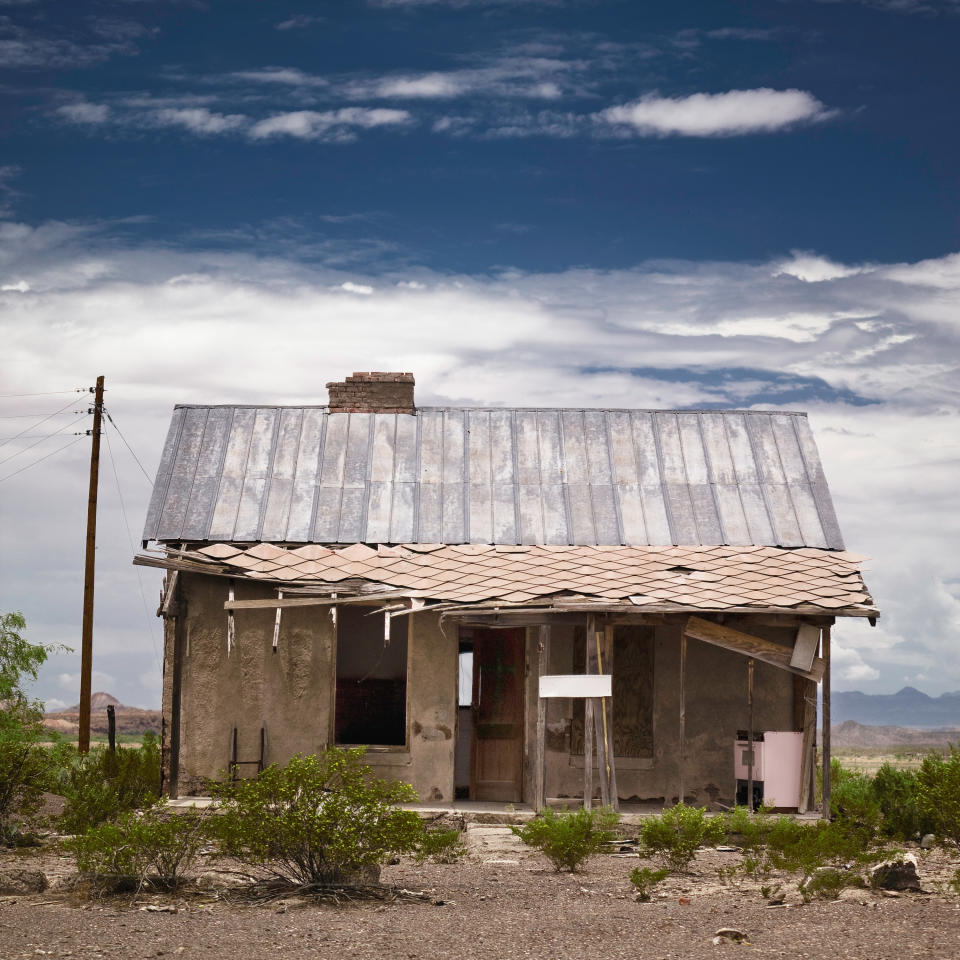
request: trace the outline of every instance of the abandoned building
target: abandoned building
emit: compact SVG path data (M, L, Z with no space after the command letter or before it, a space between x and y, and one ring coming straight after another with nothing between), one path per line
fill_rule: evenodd
M173 796L202 792L206 777L253 775L259 768L332 745L367 745L367 760L378 775L408 781L426 803L463 799L533 804L593 796L612 802L731 804L751 781L776 807L810 809L817 735L817 686L823 683L825 753L829 757L829 632L836 618L878 616L861 576L862 557L846 552L806 414L791 412L417 407L410 373L358 373L328 387L329 403L321 406L176 406L163 451L137 562L164 568L163 750L165 789ZM598 674L610 684L604 697L579 681Z

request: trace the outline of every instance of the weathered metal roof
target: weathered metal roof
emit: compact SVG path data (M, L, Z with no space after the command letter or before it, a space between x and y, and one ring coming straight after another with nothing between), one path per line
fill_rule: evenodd
M584 545L757 545L843 549L843 541L806 414L790 412L463 408L419 408L415 414L330 413L322 407L177 406L174 411L143 533L143 541L315 543L467 543Z

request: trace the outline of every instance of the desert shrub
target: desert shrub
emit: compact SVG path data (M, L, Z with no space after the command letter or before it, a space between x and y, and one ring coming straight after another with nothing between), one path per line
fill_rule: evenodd
M874 835L850 821L817 821L811 824L805 824L781 816L776 821L767 837L766 860L774 868L801 875L800 890L805 899L835 897L844 886L863 885L865 874L869 866L890 856L891 851L876 846Z
M881 818L881 805L875 793L872 779L864 774L846 769L834 758L831 762L831 811L833 815L872 832L878 829Z
M802 880L798 887L803 902L807 903L814 899L831 900L836 900L844 889L854 886L863 886L864 882L861 873L855 870L850 870L833 867L824 867Z
M722 818L708 818L702 808L689 807L680 802L660 815L645 819L640 831L640 840L645 853L657 858L672 870L685 871L693 859L698 848L705 845L715 845L725 838L725 826Z
M263 868L274 877L300 886L356 882L364 873L388 861L393 855L413 851L423 839L424 827L416 812L399 810L393 805L417 799L412 787L399 782L375 779L363 761L363 749L331 748L315 756L295 755L286 766L270 766L255 778L211 784L211 792L221 805L221 815L216 818L216 831L225 852Z
M115 818L123 812L152 805L159 797L161 769L160 749L154 734L145 733L140 748L119 748L114 752L104 747L93 748L86 756L74 753L70 761L62 771L58 791L68 800L60 819L60 828L67 833L81 834L96 825Z
M926 818L936 835L942 840L960 845L960 748L951 744L949 756L931 753L925 757L917 774L917 803L921 817Z
M92 827L82 835L68 839L64 845L74 854L78 870L88 875L100 886L115 889L136 889L147 883L167 889L179 886L201 848L210 838L209 822L204 812L189 810L175 814L156 806L146 810L121 814L116 820Z
M651 891L669 874L669 870L665 868L655 870L645 867L638 867L631 870L630 880L637 891L638 899L643 902L648 902L651 898Z
M414 857L420 863L427 861L444 864L454 863L466 855L467 849L461 838L460 831L454 828L446 829L426 829L415 850Z
M36 679L38 670L54 648L31 643L23 636L27 624L19 612L0 615L0 843L13 842L23 826L36 813L51 776L51 752L42 745L48 736L42 723L42 705L25 694L23 687L24 680Z
M540 850L551 862L557 871L577 872L588 857L602 851L609 842L615 838L615 829L621 816L610 808L582 809L559 814L547 807L541 814L521 827L511 827L512 831L526 844Z
M769 812L769 808L761 806L755 814L746 806L735 806L723 816L723 824L727 840L741 847L746 854L753 854L761 850L775 821Z
M950 879L947 883L947 888L955 894L960 895L960 867L953 872Z
M917 774L912 771L894 768L889 762L885 762L879 769L873 779L873 791L880 808L882 816L881 830L888 837L903 839L911 839L918 835L933 831L933 823L921 813L918 798Z

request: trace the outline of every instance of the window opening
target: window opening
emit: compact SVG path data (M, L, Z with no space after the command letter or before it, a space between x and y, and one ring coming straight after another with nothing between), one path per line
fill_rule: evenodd
M612 663L609 667L612 677L614 757L626 758L653 758L653 685L655 628L647 626L619 626L614 631ZM583 756L584 750L584 701L576 698L573 702L573 715L571 727L571 754ZM586 672L585 628L579 626L574 633L573 652L574 672Z
M402 746L406 744L407 622L407 617L391 619L389 641L384 637L384 616L369 616L370 609L354 606L340 607L337 628L337 643L334 740L340 745Z

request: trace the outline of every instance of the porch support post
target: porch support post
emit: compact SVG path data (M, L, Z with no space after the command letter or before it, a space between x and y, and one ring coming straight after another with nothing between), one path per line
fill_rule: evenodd
M593 788L593 757L594 727L594 698L587 697L584 702L584 792L583 807L588 811L592 808Z
M814 801L811 789L814 769L814 745L816 729L816 705L817 685L813 681L795 676L794 683L795 709L795 727L803 732L802 740L798 813L807 813L813 805Z
M179 795L179 775L182 675L186 628L186 603L182 588L182 581L178 578L174 588L176 592L175 599L177 613L173 625L172 678L170 706L169 749L169 783L164 785L170 798L175 800Z
M680 647L679 710L679 773L678 802L683 803L685 794L685 683L687 638L685 630L681 632Z
M542 623L538 629L538 669L537 673L538 689L537 724L533 763L534 791L534 808L538 813L546 806L546 751L545 747L547 700L539 695L539 678L549 673L550 647L550 626Z
M830 649L831 633L831 627L825 626L821 633L822 658L824 662L823 686L822 739L822 815L823 819L829 820L831 815L831 779L830 775L831 755L831 711L830 706L831 684L831 653Z

